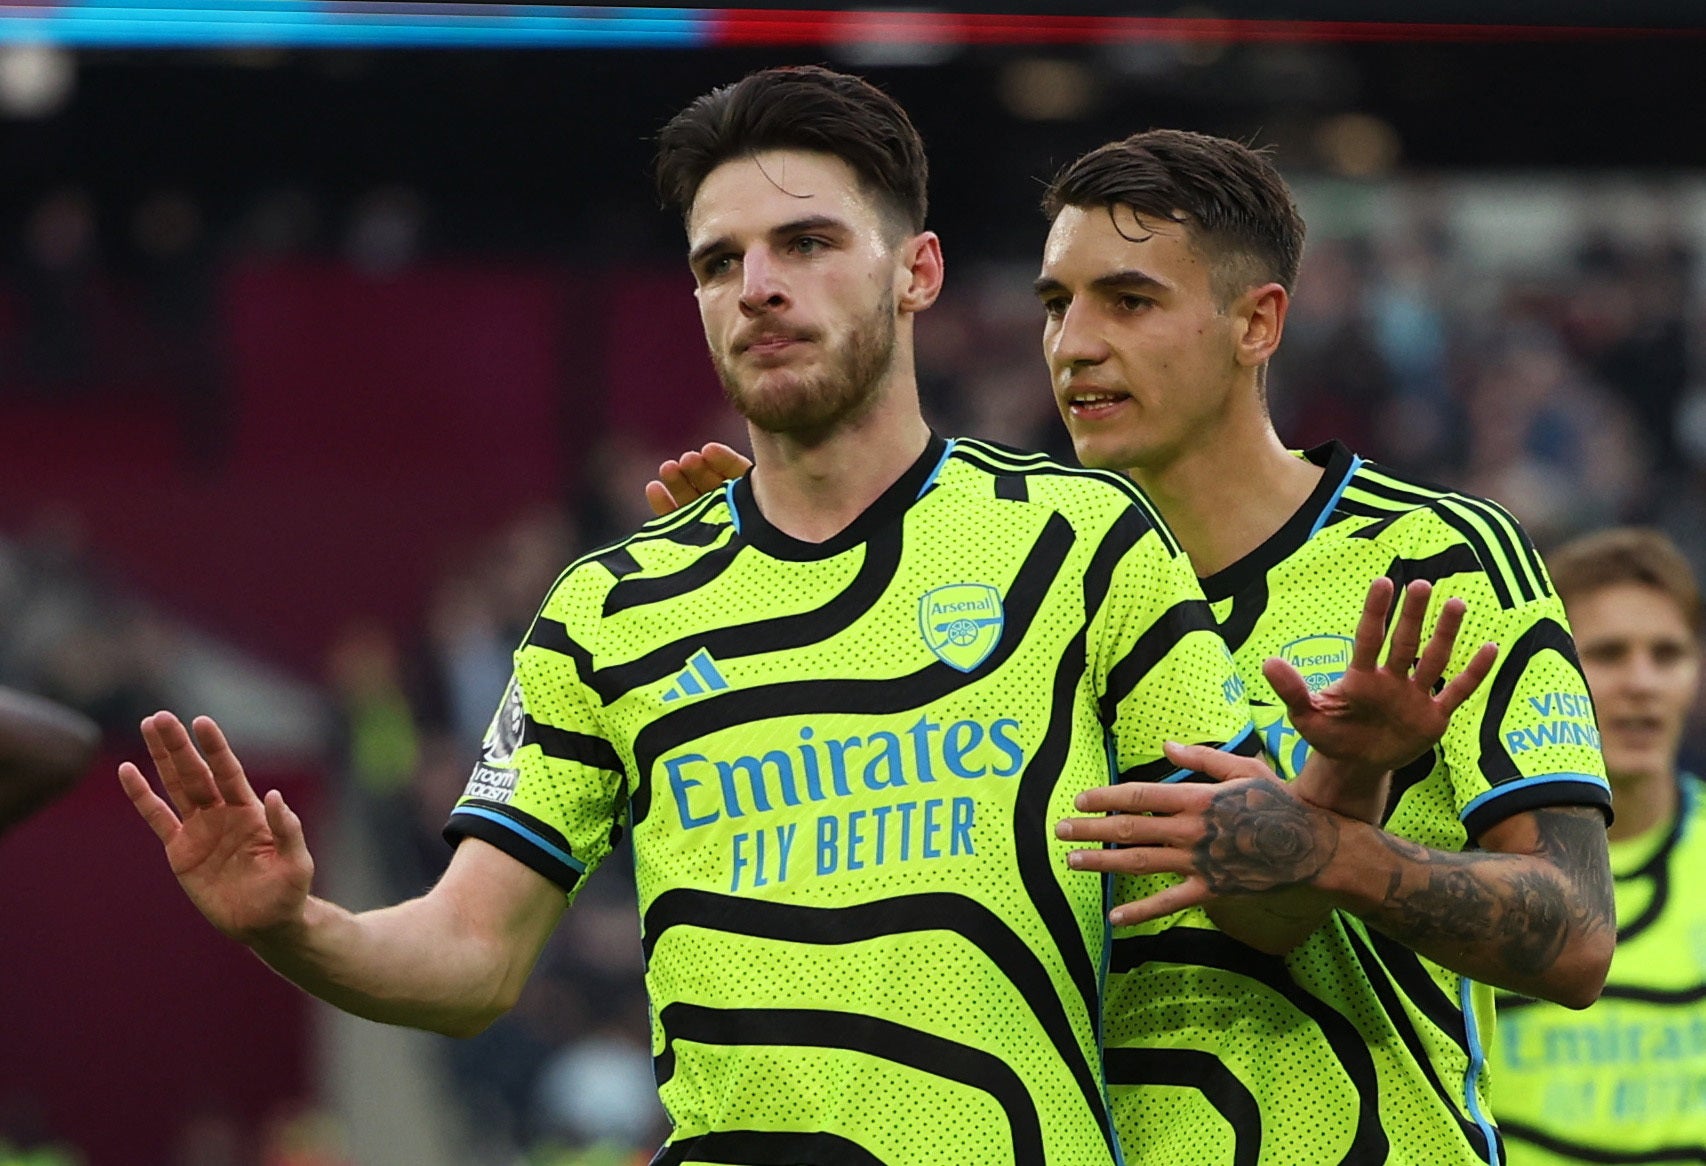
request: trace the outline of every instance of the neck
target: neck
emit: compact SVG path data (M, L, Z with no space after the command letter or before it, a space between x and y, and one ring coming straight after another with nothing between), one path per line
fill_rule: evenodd
M1247 555L1278 531L1306 500L1321 478L1322 468L1289 453L1273 429L1265 410L1258 407L1252 414L1225 419L1218 433L1195 436L1189 446L1167 461L1131 469L1128 474L1149 494L1189 557L1199 578L1215 574Z
M1636 838L1667 825L1677 810L1678 787L1674 772L1623 779L1613 778L1613 797L1615 817L1607 832L1612 842Z
M860 415L837 426L832 432L808 439L792 434L767 432L749 427L755 463L752 480L754 498L767 521L788 536L811 543L824 542L846 528L914 464L929 440L929 430L920 411L915 393L885 391L883 397Z

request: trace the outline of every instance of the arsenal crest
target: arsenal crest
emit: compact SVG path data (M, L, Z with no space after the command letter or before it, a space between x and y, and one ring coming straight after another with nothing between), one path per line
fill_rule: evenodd
M1004 611L1000 594L994 586L977 583L962 583L936 588L926 593L919 601L920 629L926 644L940 660L959 671L971 672L989 656L1001 638L1004 624Z

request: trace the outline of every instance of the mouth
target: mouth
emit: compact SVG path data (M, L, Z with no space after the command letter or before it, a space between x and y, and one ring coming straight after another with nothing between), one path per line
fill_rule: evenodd
M810 338L806 333L764 333L744 339L735 345L736 354L748 355L761 359L775 356L786 352L792 348L809 342Z
M1601 718L1600 726L1602 733L1613 736L1622 741L1633 743L1651 743L1656 741L1666 728L1660 717L1631 715Z
M1070 413L1075 419L1096 420L1110 415L1131 398L1127 393L1096 389L1072 390L1064 399Z

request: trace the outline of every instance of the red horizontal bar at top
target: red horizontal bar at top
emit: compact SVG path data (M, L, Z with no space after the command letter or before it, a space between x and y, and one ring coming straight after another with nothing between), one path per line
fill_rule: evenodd
M1617 39L1706 35L1706 30L1583 26L1436 24L1413 22L1249 20L1222 18L1060 16L890 11L735 9L707 12L711 44L748 46L866 42L976 45L1011 44L1107 44L1145 41L1283 43L1353 42L1357 43L1442 42L1456 43Z

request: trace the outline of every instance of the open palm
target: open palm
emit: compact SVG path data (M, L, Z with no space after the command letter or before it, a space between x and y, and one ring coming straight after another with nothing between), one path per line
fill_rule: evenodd
M159 797L137 766L127 762L118 767L121 786L163 845L171 869L194 904L222 933L247 941L299 919L312 881L313 863L305 844L300 820L275 790L258 799L219 727L207 716L194 720L194 739L175 715L161 711L143 720L142 732L161 784L171 802Z
M1461 597L1446 600L1432 636L1418 658L1422 626L1433 588L1425 579L1409 583L1384 662L1379 657L1396 585L1384 576L1371 584L1353 642L1352 658L1343 676L1313 694L1299 672L1283 659L1271 658L1264 663L1263 673L1286 706L1291 723L1313 750L1330 759L1380 770L1395 770L1431 748L1443 735L1451 715L1485 680L1497 655L1497 645L1483 644L1460 673L1440 688L1439 683L1449 662L1466 608Z

